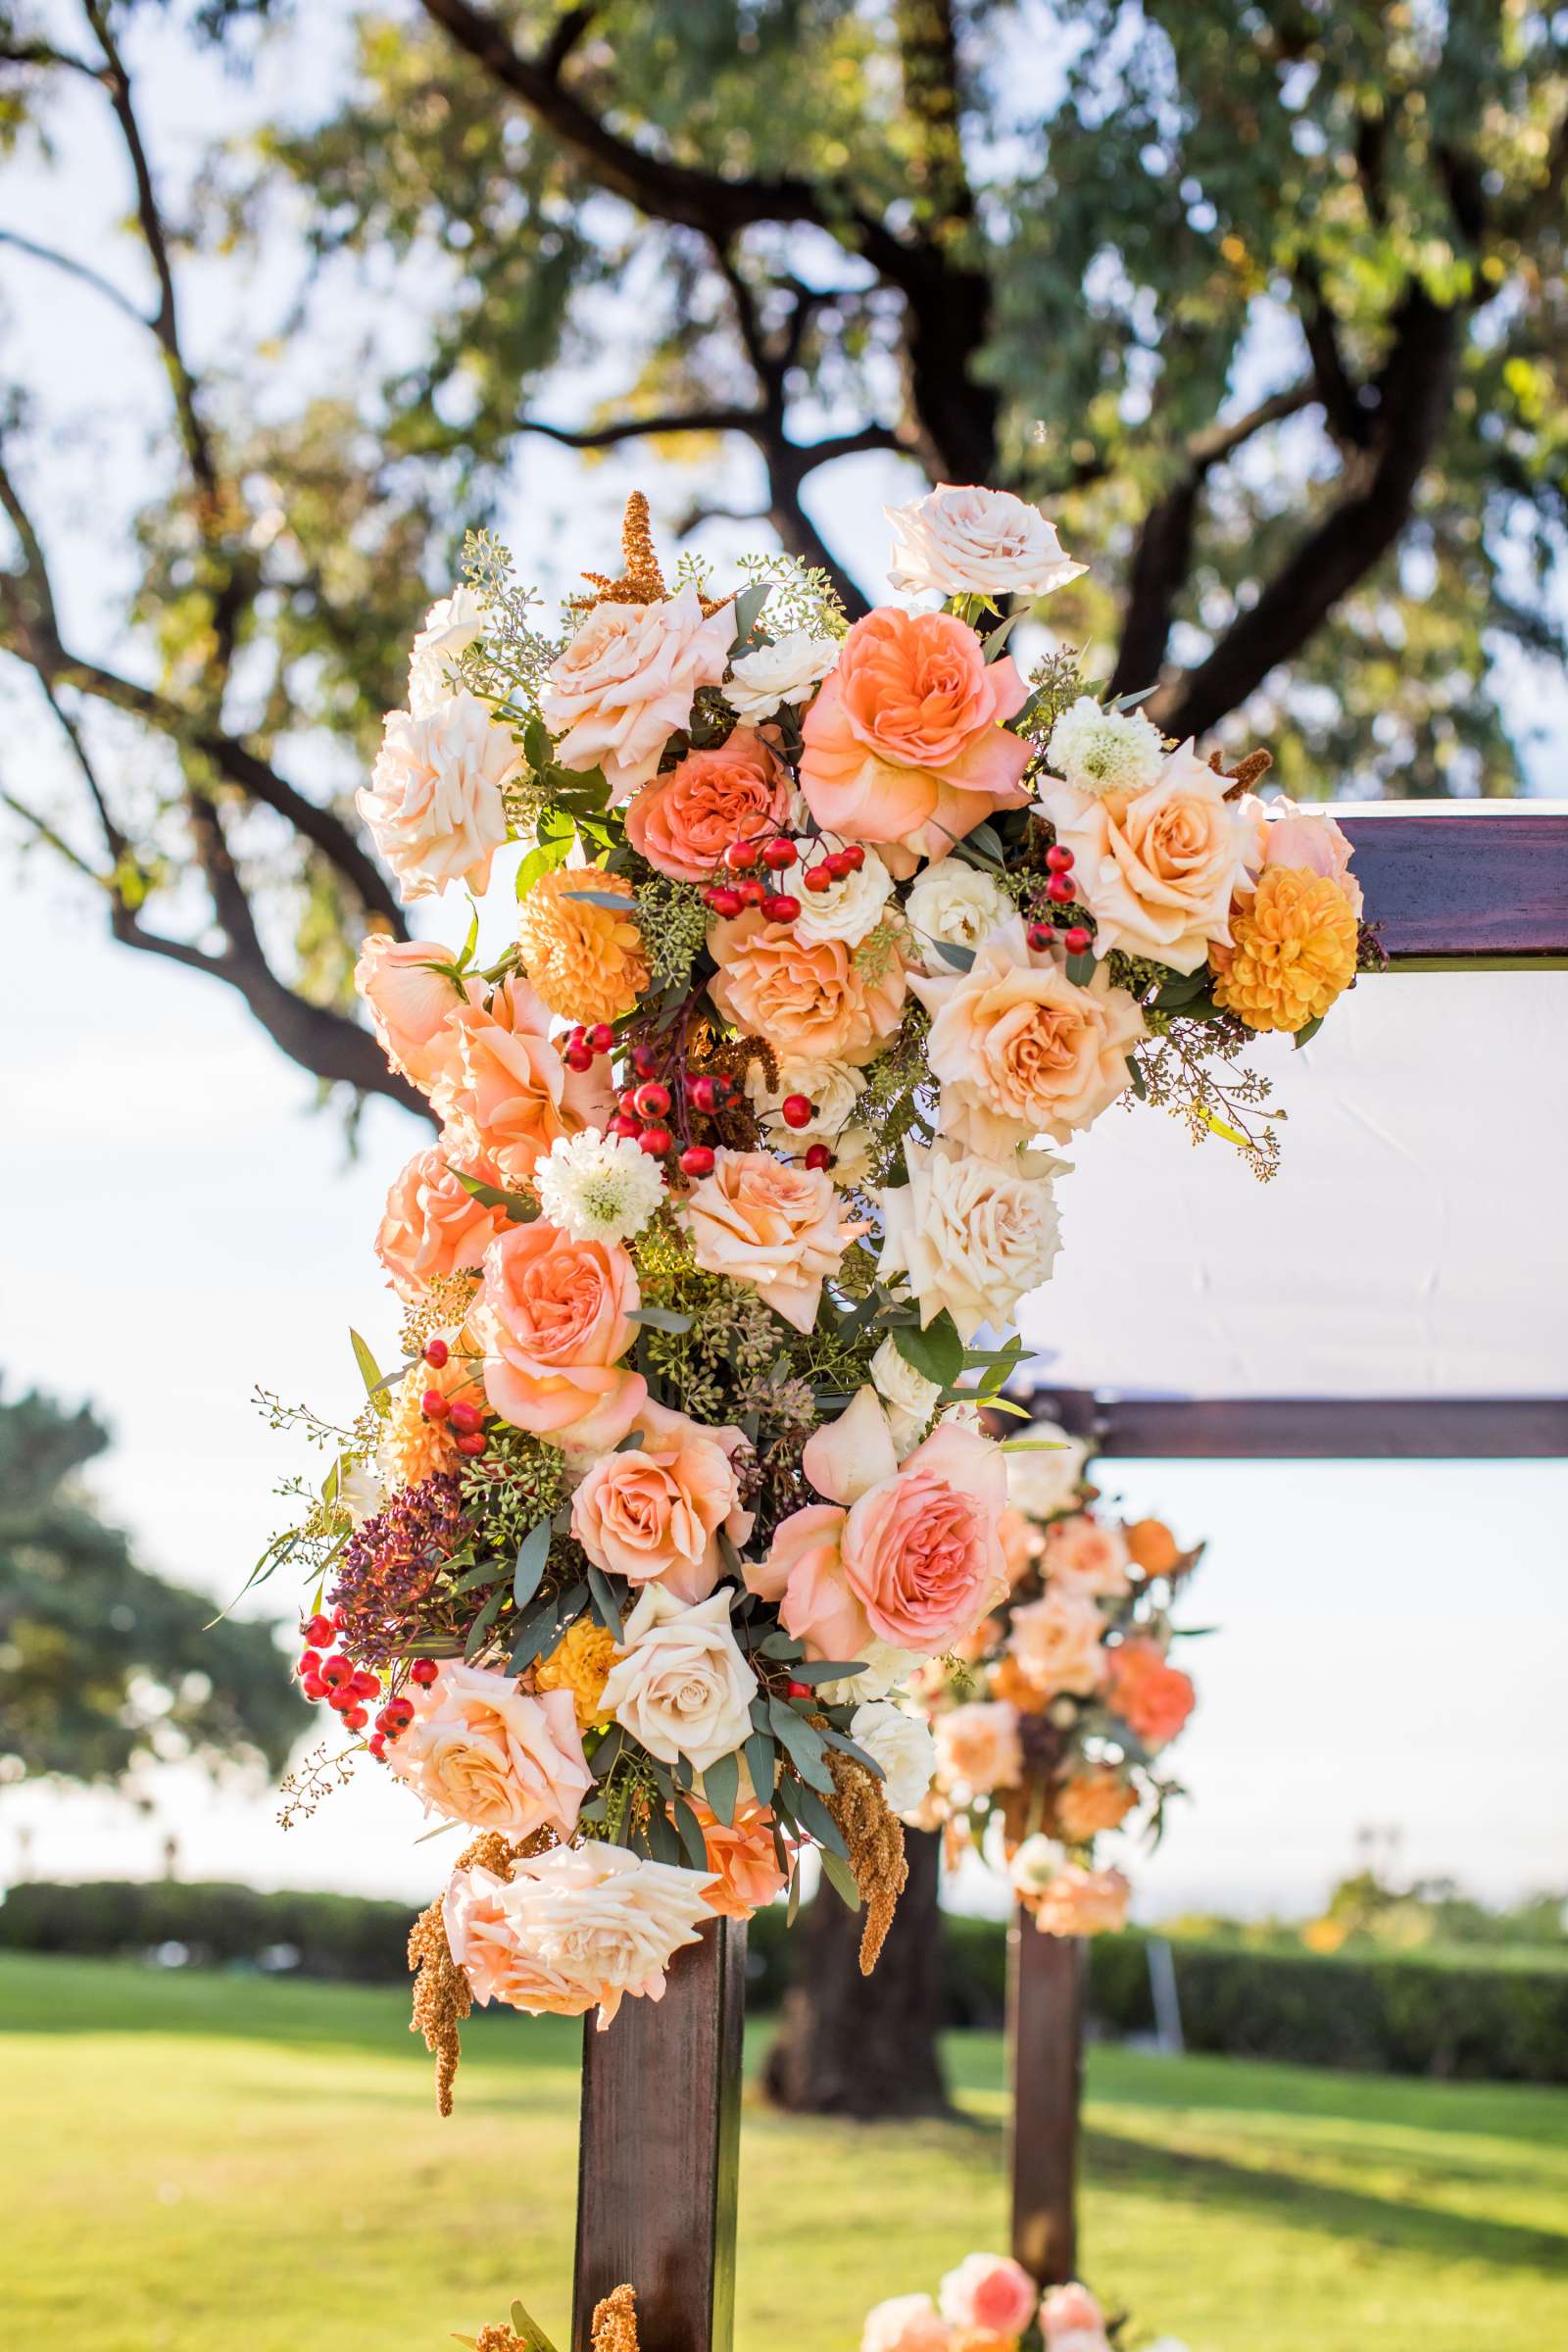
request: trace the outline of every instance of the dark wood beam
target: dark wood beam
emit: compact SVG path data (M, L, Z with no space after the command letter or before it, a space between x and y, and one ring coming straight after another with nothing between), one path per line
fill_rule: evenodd
M1474 811L1402 809L1397 813L1335 809L1353 847L1355 872L1365 895L1367 920L1375 924L1394 968L1479 968L1568 959L1568 813L1527 811L1516 806L1488 808L1478 805Z
M1151 1398L1100 1396L1081 1390L1053 1390L1042 1386L1025 1397L1034 1418L1055 1422L1070 1434L1093 1442L1097 1454L1107 1457L1233 1459L1334 1459L1568 1458L1568 1397Z
M1009 2159L1012 2255L1042 2286L1063 2283L1077 2276L1075 2201L1082 2080L1087 1949L1085 1940L1041 1935L1028 1912L1016 1906L1008 1936Z

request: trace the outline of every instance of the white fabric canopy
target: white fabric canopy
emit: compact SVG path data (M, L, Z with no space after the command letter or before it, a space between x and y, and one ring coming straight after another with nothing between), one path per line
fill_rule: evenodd
M1260 1039L1252 1059L1275 1079L1274 1103L1288 1110L1279 1175L1260 1186L1233 1148L1214 1138L1195 1148L1180 1122L1144 1104L1109 1111L1065 1152L1075 1170L1057 1189L1065 1241L1056 1278L1023 1304L1020 1325L1043 1383L1137 1396L1416 1396L1559 1394L1568 1389L1568 1108L1563 1082L1568 972L1525 969L1474 974L1391 973L1363 978L1300 1054L1284 1040Z

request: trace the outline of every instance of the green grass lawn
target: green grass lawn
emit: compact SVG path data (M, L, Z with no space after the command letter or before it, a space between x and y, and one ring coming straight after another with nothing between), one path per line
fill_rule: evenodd
M451 2122L433 2115L426 2062L399 1992L206 1976L0 1957L2 2340L27 2352L422 2352L504 2313L516 2293L564 2340L573 2203L577 2028L564 2021L475 2020ZM1357 2078L1201 2057L1176 2062L1110 2048L1090 2056L1083 2265L1100 2292L1131 2310L1130 2347L1169 2331L1200 2352L1542 2352L1568 2340L1568 2091ZM995 2036L963 2035L950 2049L961 2120L920 2127L857 2127L782 2119L749 2104L743 2136L738 2352L853 2352L865 2306L889 2293L928 2286L967 2250L1004 2243L1002 2052Z

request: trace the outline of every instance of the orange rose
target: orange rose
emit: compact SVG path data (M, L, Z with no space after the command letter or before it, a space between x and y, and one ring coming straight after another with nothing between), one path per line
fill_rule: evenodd
M1100 1764L1068 1777L1054 1791L1053 1808L1057 1835L1075 1844L1087 1844L1095 1836L1117 1827L1137 1803L1136 1792L1113 1766Z
M1107 1654L1108 1703L1146 1746L1153 1749L1167 1743L1182 1729L1196 1701L1196 1691L1188 1675L1169 1665L1157 1642L1147 1637L1136 1636L1124 1641Z
M856 963L853 951L841 942L808 943L798 938L790 926L768 922L758 909L748 909L739 917L713 925L709 945L719 969L710 983L710 994L721 1014L739 1030L760 1038L781 1055L860 1065L871 1060L902 1019L907 985L905 969L895 958L875 981L867 980Z
M489 1246L506 1222L505 1211L481 1206L452 1172L454 1164L483 1182L499 1184L502 1172L483 1153L470 1134L448 1128L434 1147L415 1156L393 1181L374 1246L394 1289L405 1300L416 1300L434 1277L478 1267Z
M693 1186L679 1212L699 1269L753 1284L762 1298L798 1330L808 1333L814 1324L824 1278L838 1271L846 1246L863 1228L841 1221L841 1199L826 1172L788 1165L768 1154L719 1148L712 1172Z
M740 725L721 746L689 752L672 769L642 786L628 806L624 823L629 842L659 871L674 879L696 883L708 880L730 843L776 832L788 823L791 780L776 757L753 730Z
M1029 745L1000 724L1023 707L1028 690L1008 656L988 664L973 630L954 615L881 608L856 623L804 721L800 787L821 826L850 839L894 844L937 862L962 837L999 808L1019 806L1025 797L1020 781L1032 756Z
M722 1917L748 1919L776 1896L785 1885L785 1875L779 1866L773 1838L771 1810L752 1798L737 1805L732 1825L722 1824L707 1805L697 1798L692 1807L704 1836L708 1869L715 1876L704 1898L710 1908Z
M569 1072L550 1033L550 1012L526 982L514 976L496 990L489 1008L473 1004L456 1015L457 1066L436 1090L440 1111L470 1122L484 1151L496 1160L506 1184L528 1183L537 1162L558 1140L606 1123L614 1109L608 1061L599 1058L589 1073Z
M657 1582L686 1603L700 1602L713 1592L723 1567L718 1539L721 1528L738 1546L752 1532L753 1514L741 1507L733 1457L747 1444L738 1428L703 1429L683 1414L648 1401L635 1425L645 1440L641 1446L603 1455L588 1470L572 1500L571 1530L595 1565L637 1586Z
M490 1246L484 1260L482 1285L470 1318L485 1350L484 1379L489 1404L506 1421L561 1444L597 1447L613 1446L628 1432L646 1397L646 1381L620 1363L637 1335L629 1316L641 1302L632 1261L618 1246L575 1241L543 1219L508 1230Z

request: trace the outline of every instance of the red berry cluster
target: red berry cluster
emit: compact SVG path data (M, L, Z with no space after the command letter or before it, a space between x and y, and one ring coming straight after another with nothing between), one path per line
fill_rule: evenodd
M426 1420L446 1423L454 1434L458 1450L469 1458L475 1458L486 1452L488 1442L483 1426L484 1414L480 1406L460 1397L450 1397L437 1388L431 1387L422 1394L420 1401L421 1412ZM445 1341L433 1337L422 1349L423 1361L438 1371L450 1360L450 1348Z
M315 1702L323 1701L339 1714L348 1730L362 1733L370 1721L369 1704L382 1696L381 1677L368 1668L358 1666L346 1652L331 1645L337 1641L343 1622L343 1611L315 1614L301 1629L306 1645L295 1665L304 1697ZM368 1749L379 1760L384 1756L387 1740L397 1738L414 1719L414 1705L405 1695L392 1695L377 1710ZM440 1669L433 1659L417 1658L410 1666L410 1680L425 1688L436 1680Z
M612 1024L602 1021L586 1028L579 1023L564 1033L560 1042L563 1056L569 1068L580 1073L590 1069L595 1058L612 1054L615 1044L615 1034Z
M1076 859L1071 849L1054 843L1046 852L1046 861L1050 872L1045 893L1054 907L1065 907L1074 905L1077 890L1070 873ZM1030 948L1037 952L1045 951L1059 941L1070 956L1088 953L1093 944L1093 934L1084 924L1076 923L1060 932L1050 922L1035 921L1028 925L1026 937Z
M633 1046L628 1059L633 1081L619 1093L616 1113L609 1122L607 1133L636 1142L648 1155L662 1158L675 1149L675 1137L668 1123L670 1117L694 1112L708 1118L726 1107L738 1092L736 1082L724 1071L702 1071L690 1074L678 1069L661 1077L658 1056L646 1043ZM706 1144L688 1142L679 1153L678 1166L689 1177L700 1178L713 1171L714 1151Z
M786 834L733 841L724 851L722 865L738 878L732 883L718 880L704 893L709 907L721 918L733 918L749 907L758 909L771 922L787 925L797 920L803 908L798 896L771 886L753 870L760 864L772 876L781 875L817 843L805 844ZM817 895L864 864L865 851L857 843L823 854L803 869L799 882L804 890Z

